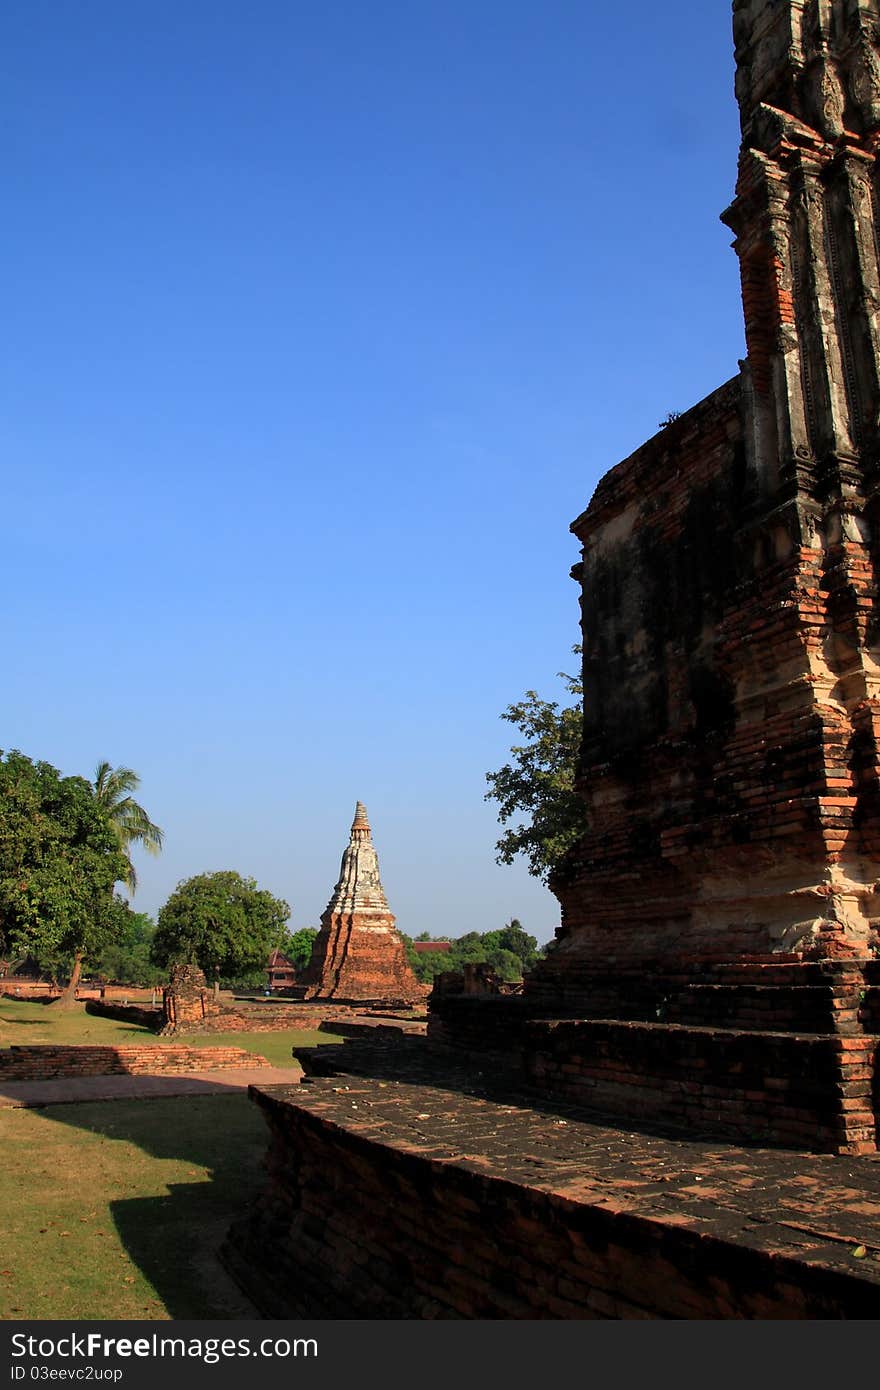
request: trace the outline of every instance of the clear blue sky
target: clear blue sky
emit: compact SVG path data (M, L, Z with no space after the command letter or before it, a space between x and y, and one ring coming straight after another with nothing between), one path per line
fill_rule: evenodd
M498 715L528 687L554 698L579 630L570 521L584 508L600 475L644 440L671 409L685 409L735 373L743 348L736 261L718 215L732 198L738 141L727 0L605 6L577 0L125 0L6 0L2 59L6 388L0 431L5 466L3 744L86 776L102 758L140 772L142 801L167 834L161 859L139 859L138 907L154 913L182 877L232 867L292 902L292 925L315 924L334 886L356 799L367 803L391 907L408 933L487 930L515 915L543 941L559 919L554 899L522 869L494 865L498 828L483 776L504 762L514 732Z

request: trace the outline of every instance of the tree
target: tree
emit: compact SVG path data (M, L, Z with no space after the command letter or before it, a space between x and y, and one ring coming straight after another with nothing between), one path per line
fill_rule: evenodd
M515 916L498 931L484 931L481 942L488 953L486 959L493 964L500 951L507 955L511 955L519 962L520 973L532 966L538 958L538 937L530 937Z
M163 967L184 964L198 965L218 982L220 976L238 976L264 967L272 949L286 950L285 924L291 912L288 903L257 887L256 882L233 871L222 871L195 876L180 883L160 911L151 951L152 962Z
M132 845L139 844L150 854L159 855L163 842L163 831L149 819L146 811L130 794L140 786L140 778L133 770L125 767L113 768L105 760L96 767L94 786L95 799L110 821L127 864L122 880L132 894L136 890L137 876L130 857Z
M536 938L527 933L518 919L512 918L500 931L486 935L497 936L497 949L512 953L520 962L523 968L527 968L534 964L539 957L538 943Z
M17 954L29 954L52 967L63 958L72 963L68 985L58 1003L72 1003L85 958L92 958L109 942L117 925L113 907L113 885L124 878L126 861L113 828L85 778L64 776L48 762L34 762L16 750L0 756L0 936L4 947Z
M301 970L307 967L311 959L312 945L318 934L317 929L306 927L298 930L287 937L281 948L286 957L297 970Z
M127 901L118 894L114 896L115 927L112 939L90 964L91 972L100 978L130 985L153 986L162 982L163 974L151 961L150 951L156 925L147 914L134 912Z
M412 939L401 933L407 948L408 961L418 980L423 983L431 983L436 974L448 972L460 972L465 964L490 964L501 980L512 983L522 979L524 969L534 964L540 954L536 938L527 934L518 919L513 919L501 929L480 933L473 930L456 939L442 938L450 941L450 949L445 951L414 951ZM435 939L423 931L414 940L431 942Z
M530 873L546 883L570 847L583 831L583 806L573 787L581 741L583 688L580 679L560 672L570 695L577 696L577 703L561 709L558 703L541 700L535 691L527 691L523 700L509 706L501 717L519 728L528 741L511 749L512 762L485 776L490 788L485 799L498 802L498 820L503 826L517 817L525 818L507 830L496 843L498 863L511 864L519 853L526 857Z
M516 954L506 949L502 949L492 953L488 960L501 982L514 983L522 980L523 976L522 962Z

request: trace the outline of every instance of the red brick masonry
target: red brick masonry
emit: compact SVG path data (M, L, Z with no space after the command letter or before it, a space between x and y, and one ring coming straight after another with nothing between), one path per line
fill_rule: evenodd
M376 1051L363 1062L374 1075L336 1074L295 1087L250 1088L271 1129L267 1187L248 1217L234 1227L223 1251L227 1264L269 1317L452 1318L874 1318L880 1316L880 1161L787 1154L613 1128L561 1102L552 1108L494 1094L474 1066L452 1069L432 1084L393 1075L399 1043L384 1067ZM335 1068L346 1047L326 1051L326 1066Z
M264 1057L233 1047L197 1048L157 1045L109 1046L70 1046L34 1045L12 1047L0 1051L0 1083L70 1077L130 1074L182 1074L190 1072L260 1068L270 1065Z
M529 1081L556 1094L626 1118L660 1119L693 1130L703 1129L721 1136L834 1153L875 1153L876 1135L872 1082L877 1037L822 1037L685 1027L673 1024L598 1020L533 1021L526 1029L525 1064Z
M773 965L741 963L696 969L683 963L677 973L609 973L596 968L571 970L570 993L548 1004L538 996L503 997L435 991L430 1001L429 1038L479 1056L495 1055L521 1064L530 1083L544 1092L587 1104L610 1115L660 1121L725 1137L841 1154L874 1152L877 1145L878 1087L876 1063L880 1038L880 962L800 962Z

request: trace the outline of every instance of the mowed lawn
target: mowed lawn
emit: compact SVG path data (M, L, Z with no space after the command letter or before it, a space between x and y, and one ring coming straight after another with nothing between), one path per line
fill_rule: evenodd
M0 1316L4 1319L137 1319L236 1318L256 1315L218 1263L216 1252L231 1221L242 1213L261 1183L267 1130L256 1107L241 1092L221 1095L56 1105L39 1110L0 1110L2 1160L0 1164Z
M130 1045L147 1042L203 1047L218 1046L236 1046L264 1056L274 1065L296 1067L291 1051L292 1047L342 1042L341 1036L329 1033L292 1029L284 1032L210 1033L161 1038L142 1027L86 1013L84 1004L78 1004L73 1009L60 1011L52 1005L0 997L0 1049L10 1046L45 1043L106 1045Z
M253 1310L220 1266L216 1252L232 1220L241 1215L263 1180L262 1161L269 1136L258 1109L240 1092L207 1096L62 1104L36 1109L0 1109L0 1319L156 1319L253 1317ZM142 1028L87 1014L83 1005L61 1012L47 1005L0 998L0 1049L16 1044L45 1043L117 1045L143 1042L238 1046L265 1056L275 1065L296 1068L291 1046L342 1041L335 1035L313 1032L205 1034L171 1040L159 1038Z

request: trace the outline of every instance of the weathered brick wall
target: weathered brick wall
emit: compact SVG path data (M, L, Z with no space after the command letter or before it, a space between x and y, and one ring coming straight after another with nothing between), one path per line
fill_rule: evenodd
M773 963L748 961L710 965L682 960L676 970L607 971L599 964L572 961L549 998L538 988L513 999L434 992L429 1002L429 1037L477 1052L519 1047L526 1022L537 1017L580 1017L726 1027L755 1031L843 1035L863 1032L880 1034L880 962L808 961L776 958Z
M526 1002L519 996L432 995L430 999L427 1032L429 1041L481 1054L498 1052L511 1056L515 1055L521 1043L524 1029L532 1014Z
M298 1029L314 1029L319 1027L325 1016L322 1012L317 1013L307 1008L276 1008L256 1006L252 1009L241 1008L225 1009L203 1020L193 1031L200 1033L221 1032L274 1032Z
M798 0L735 0L734 25L742 139L735 200L724 214L740 261L748 357L739 376L680 417L606 475L572 529L581 541L585 706L581 782L585 832L555 881L564 911L559 951L538 973L536 988L551 988L573 957L634 964L688 953L714 959L793 950L815 956L870 956L880 921L880 647L878 643L880 355L875 308L880 290L877 205L880 53L876 5L827 0L821 20Z
M307 997L335 999L339 1001L414 1003L424 999L429 991L416 980L407 962L405 945L395 926L395 917L389 912L372 911L332 912L328 910L321 918L321 927L313 944L311 963L301 978L307 989Z
M741 963L693 971L684 963L677 974L580 973L571 987L568 1017L549 1016L540 998L436 994L430 1001L428 1039L480 1057L498 1057L523 1068L533 1088L628 1119L638 1117L680 1127L698 1127L710 1133L826 1152L873 1152L876 1144L877 1099L871 1094L880 1037L880 962L804 961L783 964Z
M388 1319L809 1318L877 1316L877 1284L861 1284L859 1270L833 1270L714 1235L704 1222L656 1219L622 1209L612 1184L592 1200L575 1191L576 1161L555 1175L550 1156L544 1166L516 1165L514 1132L503 1149L507 1163L467 1157L473 1142L465 1103L448 1095L441 1104L452 1138L435 1146L441 1154L451 1140L458 1152L434 1158L430 1146L367 1135L369 1093L352 1083L358 1105L346 1120L340 1097L321 1098L320 1083L295 1105L258 1088L250 1090L269 1123L268 1185L247 1217L235 1224L222 1251L227 1264L267 1316ZM516 1116L474 1100L469 1115L478 1130L516 1121ZM423 1090L417 1099L435 1113L412 1117L436 1124L437 1096ZM552 1127L552 1117L535 1115L530 1122L534 1132ZM389 1102L388 1123L398 1113L396 1097ZM517 1176L503 1176L509 1164Z
M663 1024L593 1020L542 1021L528 1025L524 1050L526 1075L542 1091L628 1119L657 1120L696 1132L821 1152L858 1154L876 1152L876 1101L871 1087L879 1038L871 1036L831 1037L744 1032Z
M107 1047L93 1046L34 1045L13 1047L0 1051L0 1082L23 1081L124 1074L177 1074L200 1071L261 1068L270 1065L265 1058L238 1048L222 1047L205 1049L155 1045Z
M557 949L534 973L526 992L553 996L585 961L626 967L693 957L707 961L794 951L816 955L869 955L874 920L880 913L873 886L879 864L876 702L848 700L842 672L873 621L876 562L868 544L808 528L802 510L764 495L746 467L738 383L735 379L671 425L602 479L590 507L572 527L582 541L585 710L581 772L585 833L556 877L563 914Z
M208 988L204 972L195 965L181 964L172 967L169 982L163 993L163 1008L164 1014L162 1032L168 1034L198 1030L214 1015L219 1011L220 1005Z
M316 1001L299 1005L241 1004L231 1008L221 1006L219 1012L210 1014L191 1028L194 1033L202 1034L236 1032L280 1032L294 1030L311 1031L333 1026L357 1023L359 1027L370 1026L371 1016L355 1006L348 1006L335 1001ZM386 1015L375 1015L372 1020L378 1024Z
M121 1001L125 999L133 1001L149 1003L156 991L138 986L85 984L78 987L76 996L81 1000ZM13 975L0 979L0 996L12 998L26 998L48 1002L59 996L62 991L60 986L54 986L43 980L20 979Z
M164 1019L162 1007L144 1007L136 1005L124 1005L120 1003L112 1003L98 999L88 999L85 1004L85 1011L91 1015L109 1018L145 1027L157 1033L161 1029Z

